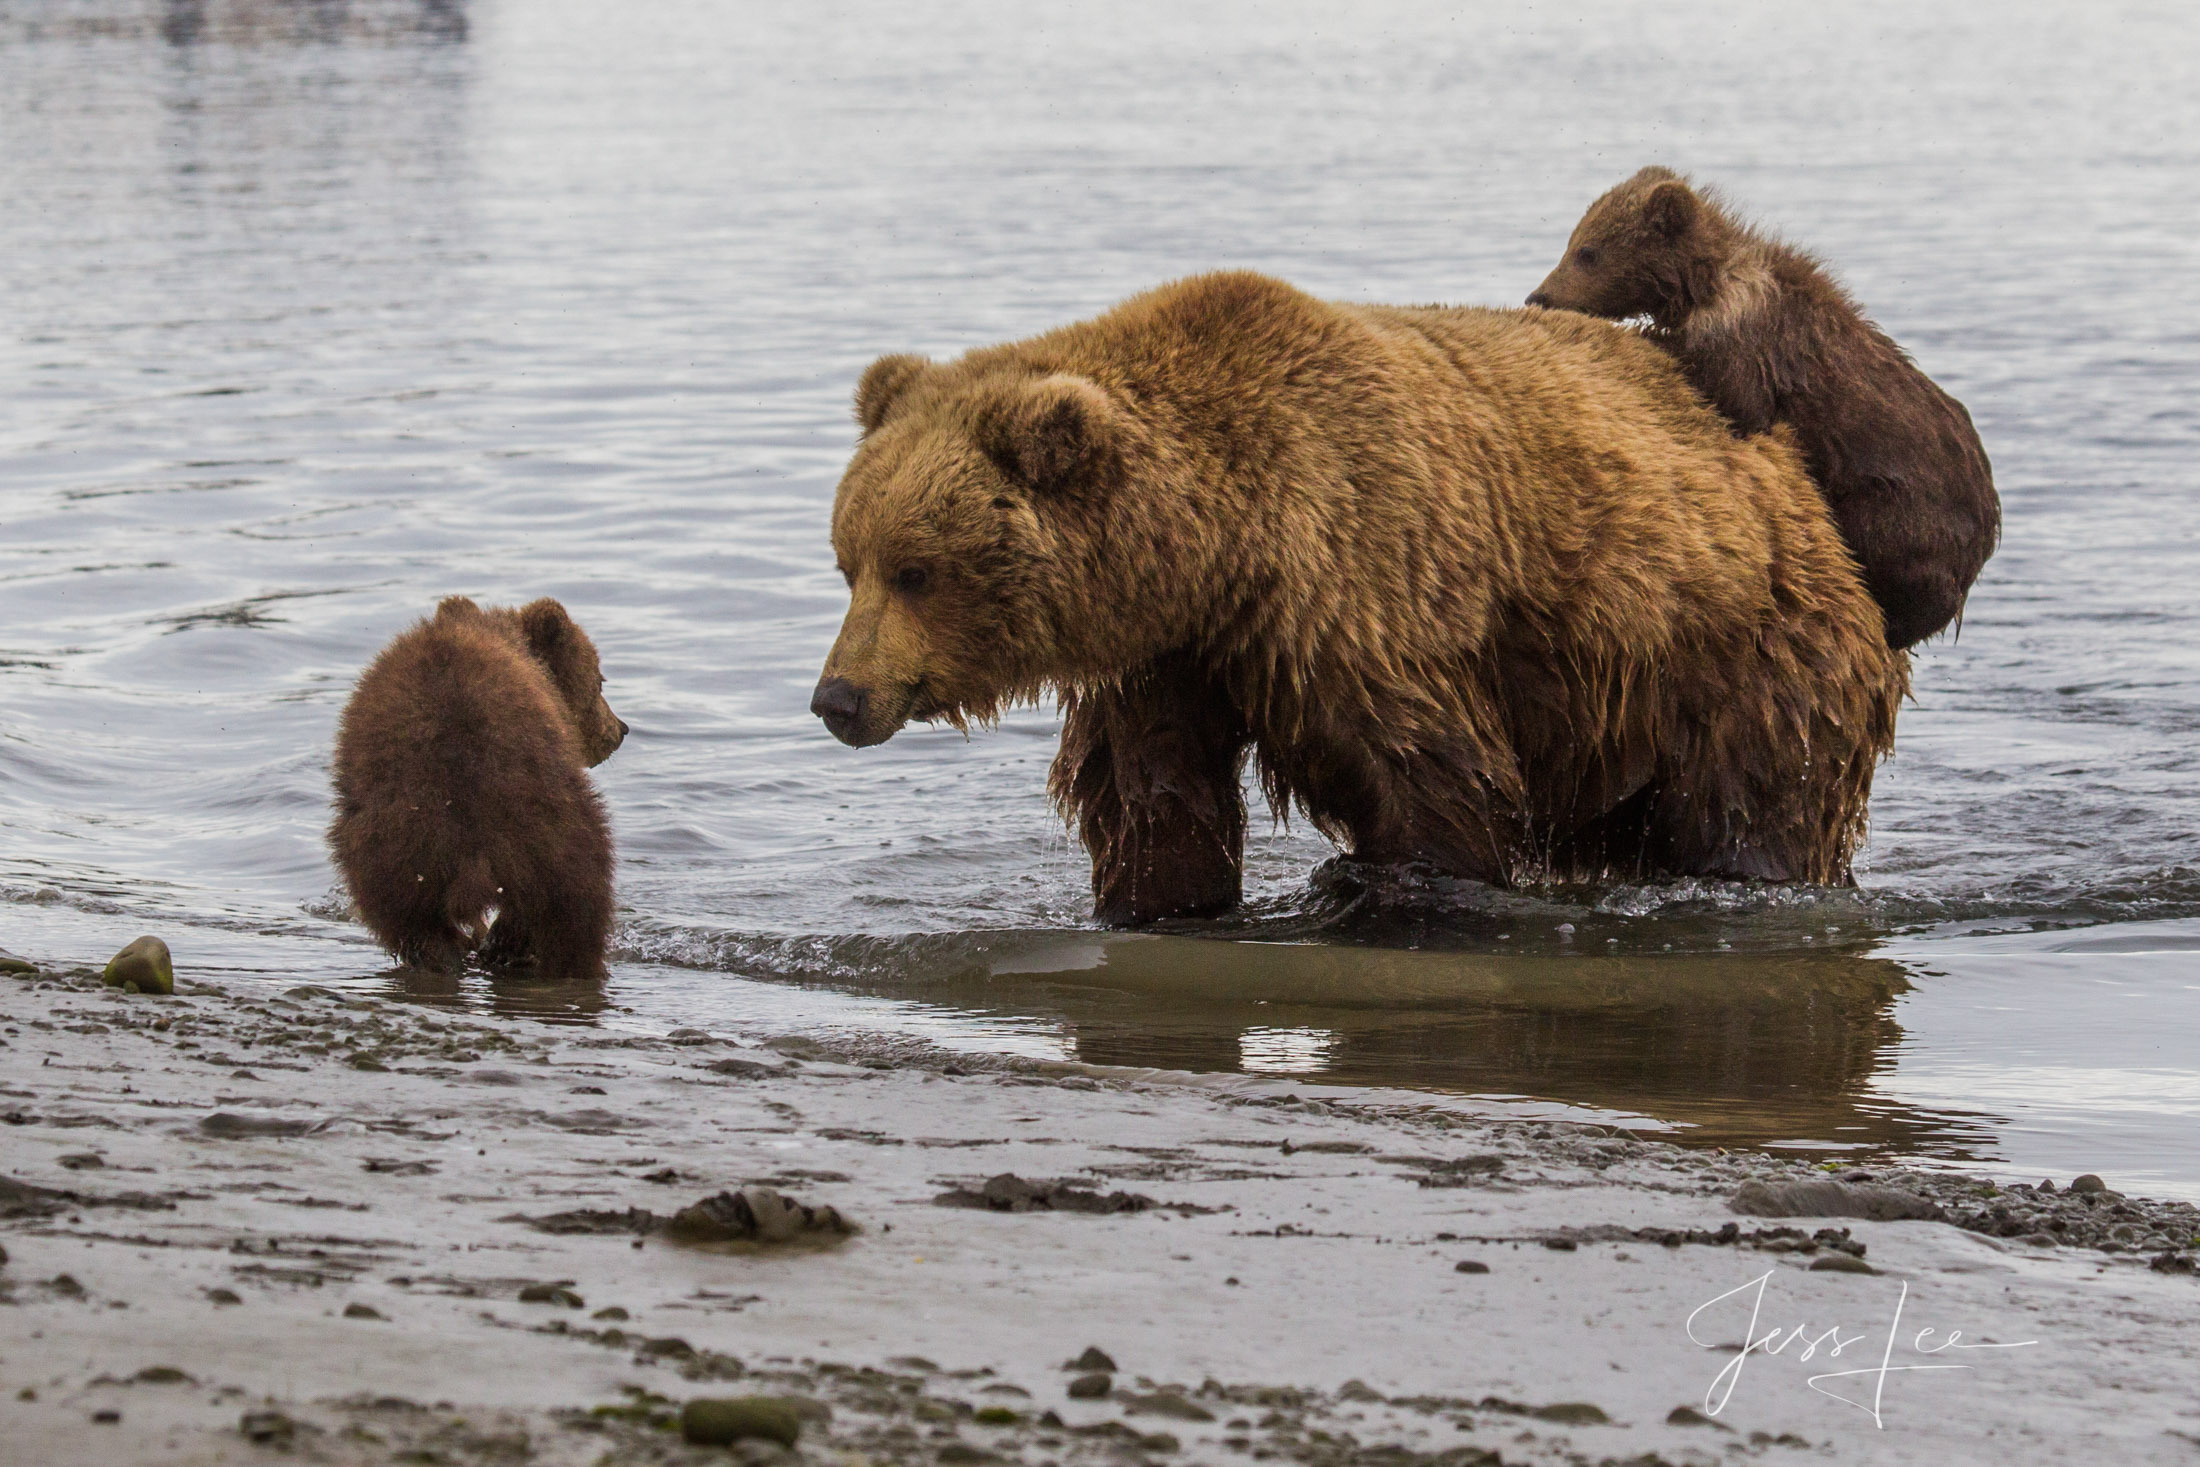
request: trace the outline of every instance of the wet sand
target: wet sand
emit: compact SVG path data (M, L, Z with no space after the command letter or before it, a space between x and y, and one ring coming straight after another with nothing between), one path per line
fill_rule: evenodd
M887 1035L842 1042L727 1030L628 1035L522 1019L486 1019L354 991L180 975L172 999L115 993L84 969L1 977L0 1460L12 1462L726 1462L667 1428L694 1397L793 1397L804 1424L795 1450L750 1440L732 1459L834 1462L1549 1462L2190 1460L2200 1448L2193 1209L2101 1192L2038 1192L1955 1176L1841 1172L1759 1154L1683 1149L1590 1126L1470 1118L1388 1091L1295 1091L1288 1082L953 1054ZM784 1241L682 1242L670 1221L701 1201L743 1219L777 1195L843 1216L856 1232L786 1223ZM1751 1182L1837 1181L1843 1210L1938 1212L1941 1220L1740 1215ZM1062 1368L1095 1347L1115 1369Z

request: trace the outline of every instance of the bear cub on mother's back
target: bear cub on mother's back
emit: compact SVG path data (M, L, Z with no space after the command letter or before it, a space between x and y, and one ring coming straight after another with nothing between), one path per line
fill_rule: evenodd
M1965 407L1934 384L1810 256L1747 228L1669 169L1645 168L1595 201L1573 232L1563 259L1526 303L1617 319L1648 314L1652 338L1672 352L1694 386L1745 436L1787 423L1883 614L1889 647L1906 648L1947 628L1999 537L2000 508L1986 455Z
M361 918L384 946L409 966L456 972L473 952L491 966L531 965L548 978L600 978L613 917L611 843L604 811L586 771L617 750L628 729L606 704L596 648L559 602L545 597L520 608L483 608L465 597L450 597L433 615L397 637L363 673L340 722L333 768L337 810L329 842Z

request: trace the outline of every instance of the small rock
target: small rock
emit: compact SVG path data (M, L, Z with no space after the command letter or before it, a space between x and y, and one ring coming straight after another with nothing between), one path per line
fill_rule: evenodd
M5 950L0 950L0 974L17 975L36 975L39 971L35 963Z
M175 1366L157 1365L140 1369L131 1380L138 1384L178 1384L195 1383L194 1378Z
M118 1424L122 1419L119 1410L108 1408L94 1411L90 1418L92 1422L99 1424Z
M1575 1240L1561 1237L1550 1237L1542 1240L1543 1247L1555 1251L1577 1251L1578 1245Z
M780 1244L808 1238L828 1242L853 1233L856 1229L831 1206L807 1206L788 1198L772 1187L752 1186L706 1198L674 1214L663 1226L666 1233L682 1242L701 1243L740 1241Z
M1105 1352L1096 1346L1088 1346L1078 1357L1065 1363L1062 1368L1069 1371L1115 1373L1118 1368L1116 1362Z
M2073 1193L2084 1194L2096 1194L2107 1191L2106 1185L2102 1178L2096 1174L2088 1173L2074 1178L2067 1190Z
M1946 1215L1940 1206L1917 1194L1885 1185L1860 1185L1828 1180L1795 1181L1775 1183L1752 1179L1742 1183L1729 1204L1736 1213L1764 1217L1856 1217L1874 1220L1939 1219Z
M1535 1418L1567 1425L1599 1425L1610 1424L1610 1418L1602 1409L1591 1403L1583 1402L1560 1402L1539 1407L1528 1413Z
M104 1157L98 1153L87 1152L64 1155L56 1159L58 1165L68 1170L104 1169Z
M242 1299L236 1292L224 1287L217 1287L206 1290L206 1296L209 1302L217 1306L241 1305Z
M170 949L160 938L148 935L140 937L123 948L108 961L102 973L102 982L106 985L140 993L174 994L174 982Z
M1106 1373L1091 1373L1078 1376L1068 1384L1066 1395L1073 1399L1098 1399L1108 1396L1112 1388L1112 1378Z
M1354 1378L1340 1386L1337 1393L1340 1399L1349 1401L1365 1403L1382 1403L1386 1399L1362 1380Z
M1215 1418L1210 1411L1182 1395L1167 1391L1159 1391L1148 1394L1132 1395L1120 1398L1125 1412L1132 1414L1154 1414L1192 1422L1212 1422Z
M1860 1258L1845 1252L1829 1252L1816 1258L1809 1266L1809 1271L1841 1272L1871 1275L1876 1274L1877 1270Z
M592 1319L615 1322L624 1322L630 1320L630 1313L621 1306L610 1306L596 1311L591 1315Z
M1461 1260L1454 1264L1454 1272L1465 1274L1487 1274L1491 1272L1488 1264L1473 1260Z
M518 1299L524 1303L549 1303L571 1308L584 1307L584 1299L566 1285L572 1281L561 1281L554 1283L541 1283L528 1285L519 1290Z
M2192 1254L2166 1251L2150 1259L2149 1268L2156 1272L2192 1274L2200 1271L2200 1262Z
M297 1423L286 1415L278 1411L244 1412L239 1424L240 1433L255 1444L273 1446L291 1444L297 1435Z
M1666 1418L1666 1424L1674 1426L1709 1427L1726 1431L1734 1430L1692 1406L1684 1404L1673 1409Z
M385 1316L371 1306L356 1301L347 1305L343 1311L343 1317L352 1319L385 1320Z
M800 1433L803 1415L786 1399L763 1397L739 1397L735 1398L700 1398L688 1401L680 1412L680 1429L684 1439L691 1445L728 1445L747 1439L771 1440L789 1448L795 1445Z

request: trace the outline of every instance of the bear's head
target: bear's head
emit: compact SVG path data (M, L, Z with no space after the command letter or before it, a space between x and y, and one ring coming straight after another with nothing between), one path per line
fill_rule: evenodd
M1669 169L1649 166L1597 199L1571 234L1562 261L1527 299L1527 305L1570 310L1613 320L1646 314L1669 326L1709 299L1730 231L1720 210Z
M592 767L606 760L622 743L629 726L612 712L603 694L604 681L595 645L557 600L544 596L514 611L500 608L485 611L467 597L455 596L444 599L437 607L437 619L482 619L503 628L501 635L517 634L527 653L544 669L567 712L585 763Z
M1121 478L1136 428L1116 398L1089 378L984 356L944 367L912 356L888 356L867 369L856 392L856 413L864 435L835 495L831 540L852 601L810 706L838 739L859 748L885 741L910 720L986 721L1014 702L1031 698L1074 659L1062 643L1067 620L1054 566L1082 559L1072 547L1089 544L1097 507Z

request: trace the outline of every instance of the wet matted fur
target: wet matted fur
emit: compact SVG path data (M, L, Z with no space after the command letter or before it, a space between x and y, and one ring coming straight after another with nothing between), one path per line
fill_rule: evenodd
M363 673L341 718L333 765L336 805L329 843L361 918L384 946L409 966L454 971L476 950L492 965L533 964L545 977L600 978L613 917L611 840L602 806L586 770L617 749L627 729L604 702L597 650L558 602L544 597L522 608L485 608L454 596L388 646Z
M1238 899L1245 816L1238 780L1249 753L1276 808L1298 807L1344 849L1371 861L1418 860L1492 883L1694 874L1831 883L1847 881L1877 759L1889 749L1908 672L1792 443L1783 435L1735 438L1655 345L1575 313L1331 305L1258 275L1227 272L1163 286L1093 320L940 364L889 356L867 371L856 397L864 436L836 495L832 537L852 601L812 705L846 743L878 743L912 718L967 723L1057 688L1067 716L1050 786L1092 855L1098 913L1114 923L1221 910Z
M1617 319L1646 314L1654 322L1650 337L1673 352L1689 379L1745 436L1788 424L1883 612L1889 645L1906 648L1941 632L1959 616L1969 589L1996 546L2001 514L1988 459L1967 410L1916 367L1900 346L1875 327L1815 258L1740 223L1720 201L1665 168L1644 169L1597 200L1575 229L1560 263L1527 301Z

